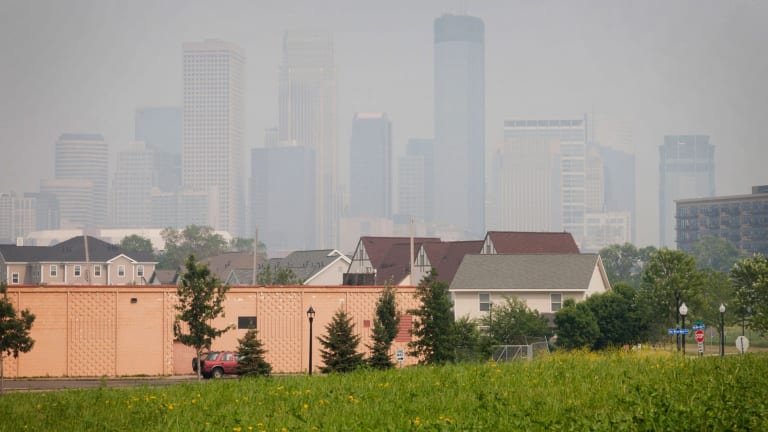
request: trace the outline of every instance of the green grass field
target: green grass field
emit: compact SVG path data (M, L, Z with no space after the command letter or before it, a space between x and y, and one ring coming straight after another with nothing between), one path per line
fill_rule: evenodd
M6 431L308 431L444 431L659 430L703 430L707 431L768 430L768 355L755 354L685 359L667 352L644 350L633 352L554 354L530 362L465 364L436 367L414 367L383 372L363 371L342 375L297 376L185 383L166 387L114 388L7 394L0 398L0 429Z

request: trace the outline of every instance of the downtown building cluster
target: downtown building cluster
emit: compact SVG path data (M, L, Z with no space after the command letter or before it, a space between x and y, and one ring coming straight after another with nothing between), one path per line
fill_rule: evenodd
M566 118L508 118L499 126L502 138L495 142L486 142L485 87L485 24L479 17L448 13L435 19L433 31L434 136L407 138L404 154L393 154L394 114L376 110L353 113L350 137L339 137L338 89L341 85L330 32L286 31L277 76L276 124L262 132L249 131L252 142L246 142L246 82L247 54L234 43L214 39L182 44L182 100L180 106L139 108L135 113L135 142L116 155L114 170L109 172L109 142L96 133L63 133L56 142L53 177L41 180L38 193L0 192L0 243L11 243L34 232L46 230L155 229L205 224L234 237L253 238L255 230L271 255L284 256L292 251L330 248L348 251L361 236L437 236L447 240L474 239L489 231L563 231L572 234L582 251L596 251L608 245L635 241L635 156L595 140L594 119L582 114ZM660 147L660 246L675 247L675 200L714 196L714 146L702 135L669 135ZM340 140L349 140L349 155L340 155ZM350 174L343 185L341 171Z

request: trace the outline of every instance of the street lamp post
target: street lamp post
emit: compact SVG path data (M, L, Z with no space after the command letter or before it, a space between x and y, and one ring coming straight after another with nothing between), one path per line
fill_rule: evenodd
M683 302L679 308L679 312L682 318L682 330L685 331L685 318L687 314L688 310L688 309L685 303ZM682 351L684 357L685 355L685 333L682 333L681 337L682 341Z
M315 315L314 310L311 305L307 311L307 315L309 322L309 348L308 369L308 373L311 377L312 373L312 365L313 343L313 322Z
M724 328L724 318L725 308L724 304L721 303L720 308L719 306L720 318L720 357L724 356L725 341Z

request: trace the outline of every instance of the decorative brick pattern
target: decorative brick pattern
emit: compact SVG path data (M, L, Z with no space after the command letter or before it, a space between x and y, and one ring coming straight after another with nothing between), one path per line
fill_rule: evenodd
M115 308L116 294L112 292L72 292L69 297L69 322L68 326L69 342L68 376L110 376L115 374L116 326Z
M259 293L257 303L257 315L259 336L268 352L264 358L274 366L274 372L294 372L302 370L302 345L303 336L302 332L305 318L305 312L302 308L302 293L297 291L279 291L265 290Z

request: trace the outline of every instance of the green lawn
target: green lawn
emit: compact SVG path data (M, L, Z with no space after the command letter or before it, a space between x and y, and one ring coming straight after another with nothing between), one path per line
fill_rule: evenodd
M768 430L768 355L755 354L684 359L670 353L645 350L637 352L554 354L531 362L467 364L438 367L414 367L384 372L364 371L342 375L298 376L186 383L167 387L115 388L8 394L0 398L0 430L92 431L292 431L296 430L353 431L365 430L418 431L603 430L692 430Z

